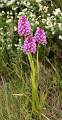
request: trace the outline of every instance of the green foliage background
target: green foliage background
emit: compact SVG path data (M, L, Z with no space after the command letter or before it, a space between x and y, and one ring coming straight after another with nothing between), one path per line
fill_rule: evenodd
M47 120L61 120L62 118L62 110L61 112L62 106L62 37L61 39L62 33L62 5L61 7L62 0L41 0L40 2L37 0L37 2L34 0L15 0L11 2L7 0L8 1L1 0L0 3L0 99L0 120ZM27 57L21 50L21 49L23 42L23 38L21 39L18 34L17 31L17 24L19 19L22 15L26 15L30 21L33 33L35 32L37 26L38 27L42 27L45 29L47 38L47 43L46 47L39 46L39 62L41 70L40 71L39 90L39 94L41 95L42 99L41 103L42 109L41 113L32 113L31 110L31 88L30 73L30 69ZM16 94L16 93L20 94L24 94L23 95L15 96L11 94ZM35 56L35 63L36 61L36 54ZM25 93L26 95L25 97L24 95ZM57 9L60 8L59 10Z

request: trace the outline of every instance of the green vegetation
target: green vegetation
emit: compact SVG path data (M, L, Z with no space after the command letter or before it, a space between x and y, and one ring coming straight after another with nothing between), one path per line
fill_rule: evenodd
M0 120L62 120L62 9L60 3L62 3L58 0L60 2L56 2L57 0L53 1L53 0L26 0L17 0L19 1L13 0L12 2L5 0L1 0L0 3ZM18 20L22 15L26 15L28 18L31 24L32 30L35 32L36 27L42 27L45 29L47 38L47 43L46 47L39 46L39 61L36 61L36 54L34 60L36 66L36 62L40 62L38 64L40 67L40 71L38 90L39 99L41 99L41 103L40 104L41 108L41 112L32 112L32 92L31 94L32 88L30 76L30 67L28 59L26 55L22 52L21 48L23 43L23 39L18 36L17 30L17 26ZM35 65L36 75L36 79L38 71Z

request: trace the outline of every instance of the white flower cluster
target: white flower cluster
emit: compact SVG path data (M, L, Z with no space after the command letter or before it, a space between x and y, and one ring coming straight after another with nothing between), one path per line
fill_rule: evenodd
M39 3L43 0L36 0L37 3Z
M59 35L59 39L62 40L62 35Z
M61 14L61 12L60 8L57 8L57 10L56 8L54 12L53 10L53 14L56 16L60 14Z
M13 30L16 31L17 31L17 27L15 23L14 25L13 22L14 22L13 19L13 10L15 15L15 16L14 20L15 19L15 22L17 18L18 20L22 15L26 15L28 18L31 24L32 28L39 26L40 22L38 21L40 20L42 25L44 26L47 31L51 31L52 35L54 35L56 31L57 28L59 31L62 31L62 22L60 20L62 17L62 13L60 9L61 8L55 8L57 9L53 10L51 14L50 13L48 5L44 5L42 4L42 0L36 0L36 4L38 5L39 9L38 13L40 13L37 18L36 13L36 9L34 13L34 10L33 6L32 4L34 3L31 4L30 0L29 1L27 0L17 0L19 1L14 0L1 0L1 4L0 5L1 7L4 6L3 2L6 3L7 7L10 6L11 6L12 10L8 11L7 10L7 15L6 24L8 24L10 26L12 23L13 25ZM17 14L17 10L20 4L20 6L22 5L26 7L24 9L22 6L22 8ZM0 14L0 18L2 17L6 14L3 9L2 12ZM57 37L60 39L62 39L62 37L61 37L62 35L61 35ZM14 4L15 2L16 1L16 4ZM1 35L3 35L2 32ZM34 25L35 22L35 27ZM53 4L52 5L53 7Z
M43 6L43 5L39 3L39 11L43 12L42 11L45 13L49 12L48 11L48 6Z
M1 2L6 3L7 6L11 5L17 0L1 0Z
M41 17L42 17L41 21L44 25L46 29L51 31L52 33L52 35L54 35L57 28L60 30L58 31L62 31L62 22L60 20L62 17L62 10L61 12L60 8L58 8L52 11L51 16L49 10L48 11L48 6L44 6L40 3L38 3L39 5L39 11L41 11ZM45 16L46 16L46 17L45 18Z

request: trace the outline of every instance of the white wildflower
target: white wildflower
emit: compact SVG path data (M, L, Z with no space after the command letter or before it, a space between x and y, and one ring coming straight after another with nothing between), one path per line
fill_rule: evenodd
M36 19L32 18L32 22L36 21L34 20Z
M31 18L35 18L37 16L31 12L30 15Z
M47 16L50 16L50 13L48 13Z
M13 44L8 45L8 49L9 49L13 46L12 45Z
M39 25L39 22L37 21L34 23Z
M10 23L12 20L13 19L10 19L6 20L6 23Z
M55 33L55 31L52 31L52 35L56 34Z
M53 10L53 13L56 17L60 12L61 14L61 12L60 8L57 8L57 10L56 8L54 12Z
M22 12L26 12L27 10L27 8L26 8L22 10Z
M17 27L15 26L14 25L14 30L17 31Z
M46 6L44 6L43 9L46 14L48 10L48 7Z
M40 3L39 6L39 11L42 11L43 7Z
M42 23L46 24L44 23L46 23L46 19L42 19Z
M6 12L2 11L2 15L3 14Z
M47 19L46 24L47 24L49 28L53 27L53 23L52 22L51 17L47 17Z
M15 1L16 0L12 0L7 2L7 6L12 5Z
M12 10L16 11L15 10L19 7L14 7L13 5Z
M62 35L59 35L59 39L62 40Z
M39 3L43 0L36 0L37 3Z
M12 11L10 11L10 15L12 15Z
M30 6L30 2L27 2L27 6Z
M9 14L9 11L7 11L7 14Z
M1 32L0 35L3 35L3 32Z
M13 16L11 16L11 19L13 19Z
M19 2L17 0L17 5L19 5Z

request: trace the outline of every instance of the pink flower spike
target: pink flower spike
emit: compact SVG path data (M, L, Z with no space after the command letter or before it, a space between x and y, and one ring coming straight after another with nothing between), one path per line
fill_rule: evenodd
M36 50L36 44L34 39L32 35L30 35L25 39L23 47L23 52L27 54L31 53L35 54Z
M30 23L27 18L26 16L23 16L19 19L18 24L18 34L21 36L27 36L27 34L29 34L31 30Z
M40 28L37 28L37 29L34 36L35 41L43 45L45 45L47 43L46 39L46 35L44 29Z

